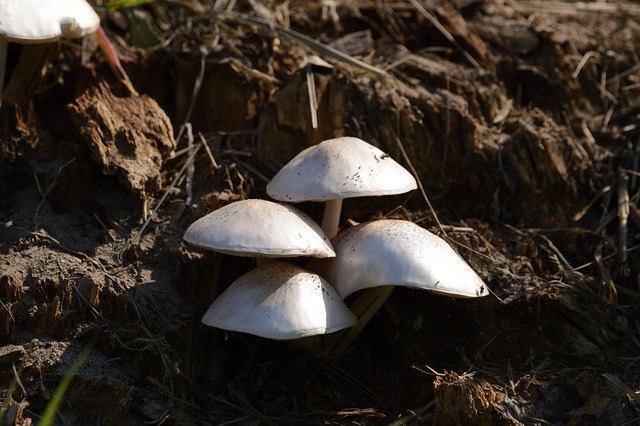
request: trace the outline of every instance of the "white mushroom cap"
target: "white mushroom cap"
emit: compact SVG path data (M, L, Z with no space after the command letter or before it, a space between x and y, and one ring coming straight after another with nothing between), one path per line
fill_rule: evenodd
M302 151L281 169L267 185L267 193L274 199L287 202L318 201L325 201L340 198L400 194L417 188L416 181L412 175L386 153L362 140L354 137L342 137L324 141Z
M195 246L227 254L243 256L280 257L311 256L316 257L334 257L335 253L328 238L317 224L301 211L291 206L260 199L247 199L227 205L204 216L193 223L185 232L184 240Z
M24 43L36 43L56 40L60 38L77 38L96 31L100 23L100 18L89 4L84 0L0 0L0 37L8 41Z
M264 337L278 340L295 339L303 337L334 332L354 325L358 320L330 285L318 275L293 265L282 262L272 262L248 272L239 278L214 301L202 318L202 322L206 325L232 331L245 332Z
M423 289L448 296L468 298L488 295L488 289L481 279L465 261L442 239L412 222L400 220L379 220L361 224L345 231L333 239L337 257L322 263L327 267L321 273L336 289L343 298L360 289L387 285L405 286Z

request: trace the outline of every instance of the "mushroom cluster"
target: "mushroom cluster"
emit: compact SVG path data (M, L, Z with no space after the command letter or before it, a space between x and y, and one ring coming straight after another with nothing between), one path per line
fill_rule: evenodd
M386 153L358 138L342 137L324 141L302 151L280 170L267 185L267 194L278 202L262 200L244 200L223 207L194 222L185 233L184 239L192 245L233 255L258 256L258 266L237 280L214 301L201 320L204 324L228 330L245 332L274 339L292 339L351 328L350 334L352 339L388 297L394 285L424 289L453 297L480 297L488 294L488 289L476 273L445 241L412 222L400 220L380 220L363 223L338 233L342 199L354 197L401 194L418 188L414 177ZM282 202L298 203L305 201L326 202L321 228L300 210ZM282 261L269 261L269 257L311 256L317 258L304 269ZM342 300L360 289L360 296L349 309Z
M185 232L184 240L195 246L232 255L257 257L258 267L240 277L215 300L202 318L202 322L207 325L232 331L238 331L278 340L293 339L336 331L353 325L358 321L342 301L336 290L317 274L284 262L270 259L306 256L323 258L336 256L333 247L320 227L305 214L294 207L265 200L249 199L232 203L210 213L194 222Z

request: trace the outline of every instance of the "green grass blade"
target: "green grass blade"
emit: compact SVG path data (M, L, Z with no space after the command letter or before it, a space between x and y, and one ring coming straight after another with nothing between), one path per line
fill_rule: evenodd
M160 41L157 36L150 20L146 14L139 9L133 8L126 8L121 11L128 21L131 35L132 44L137 47L142 48L149 48L160 43Z
M86 360L93 347L93 343L89 343L82 351L78 357L74 362L67 373L63 378L56 388L49 402L46 407L38 424L40 426L48 426L53 425L55 420L57 411L63 401L65 393L79 370Z
M125 8L132 8L142 6L153 2L156 0L113 0L105 5L108 10L112 11L119 10Z

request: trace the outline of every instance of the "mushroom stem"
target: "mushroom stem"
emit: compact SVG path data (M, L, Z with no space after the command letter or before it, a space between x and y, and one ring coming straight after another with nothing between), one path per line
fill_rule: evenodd
M346 350L359 334L392 293L394 286L389 285L364 289L350 306L351 311L357 316L358 322L352 327L327 336L326 345L328 352L337 356Z
M4 83L6 64L7 51L8 43L5 37L0 36L0 109L2 105L2 100L4 89Z
M342 206L342 199L326 200L324 213L322 222L321 227L324 232L329 239L333 238L337 233L339 225L340 218Z
M269 258L264 256L256 256L256 259L255 257L257 267L260 267L268 264L273 262L274 260L273 258Z

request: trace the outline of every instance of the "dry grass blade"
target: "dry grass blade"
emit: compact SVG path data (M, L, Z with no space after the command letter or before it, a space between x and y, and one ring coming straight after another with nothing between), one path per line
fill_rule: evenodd
M617 304L618 296L616 287L607 268L605 266L602 261L602 245L598 245L598 246L594 255L594 260L598 268L603 284L607 288L608 292L608 297L611 303Z
M34 174L35 183L41 196L41 200L36 209L34 217L34 228L38 228L38 216L40 211L44 205L46 201L47 197L50 193L55 185L63 169L76 160L73 158L61 166L60 167L52 182L45 191L43 190L36 174Z
M195 161L189 161L187 164L187 172L186 181L185 188L186 186L187 197L185 202L187 205L191 204L193 197L193 176L195 172ZM192 127L191 123L186 123L188 147L189 152L191 157L194 151L194 139L193 134Z
M583 56L576 67L575 71L574 72L571 77L575 79L576 78L578 77L581 71L584 66L588 61L590 58L598 56L597 52L593 51L587 51Z
M605 373L601 375L622 391L631 399L638 405L640 402L640 392L635 391L627 385L620 379L612 374Z
M214 172L220 168L218 167L220 167L215 159L211 150L206 140L202 134L199 134L201 144L204 148L210 161L212 169Z
M101 26L99 26L95 34L96 39L104 55L106 56L108 64L114 74L129 91L133 96L137 96L138 94L126 72L122 66L117 52Z
M314 75L311 64L307 64L305 68L307 86L309 101L309 105L312 122L312 128L317 129L318 125L318 121L317 114L318 104L316 94L315 80Z
M366 63L348 55L334 48L298 32L259 18L228 12L220 14L220 19L226 22L248 25L254 25L268 31L275 31L281 37L297 43L313 51L322 57L336 60L363 70L370 74L374 78L380 80L384 79L386 75L386 71Z
M180 142L181 138L183 134L186 129L186 123L190 121L190 118L192 113L201 88L203 83L206 66L206 51L203 47L200 51L201 56L200 67L198 75L195 80L189 105L183 124L180 128L177 136L176 137L176 142Z
M624 268L627 262L627 253L628 221L630 210L629 194L628 189L629 178L622 169L618 171L619 180L618 183L618 209L619 235L619 259Z
M447 232L441 223L434 208L433 207L427 195L423 185L416 170L411 161L403 145L398 136L394 134L394 138L397 145L402 155L415 179L419 189L438 227L446 238L448 238Z
M607 185L599 190L593 198L586 204L584 208L576 213L572 218L573 222L577 222L582 219L595 204L598 200L608 194L612 189L610 185Z
M196 155L199 151L202 145L197 145L192 151L183 166L175 176L172 182L167 188L160 199L158 203L147 218L145 222L138 232L133 241L136 245L138 243L155 214L163 203L172 189L174 188L178 181L186 171L192 161L194 161Z

